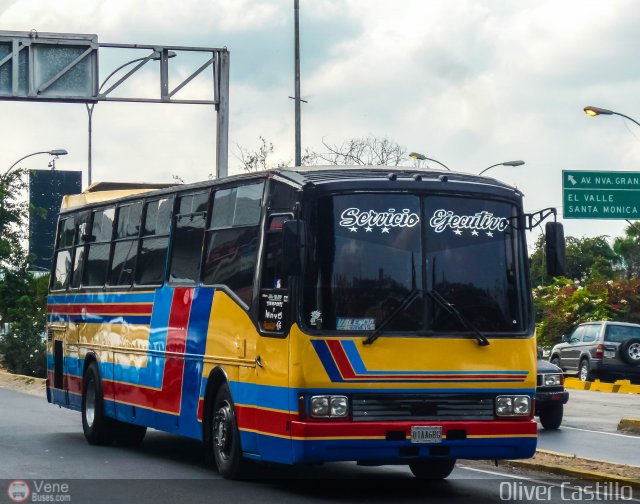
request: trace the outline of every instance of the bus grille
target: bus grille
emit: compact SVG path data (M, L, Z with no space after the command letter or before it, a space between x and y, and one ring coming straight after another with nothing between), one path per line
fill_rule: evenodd
M489 395L465 394L390 394L383 395L372 394L352 395L352 417L354 422L418 420L423 421L453 421L494 420L494 397Z

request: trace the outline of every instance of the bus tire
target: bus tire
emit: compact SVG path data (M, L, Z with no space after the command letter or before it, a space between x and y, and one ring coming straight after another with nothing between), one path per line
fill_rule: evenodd
M220 475L227 479L240 479L244 469L239 433L234 406L228 384L224 382L218 390L211 411L211 419L209 423L211 430L210 436L212 444L213 457Z
M410 463L409 467L414 476L420 480L427 481L435 481L447 478L453 470L457 459L445 458L443 459L428 459L418 460Z
M146 426L141 426L123 422L117 422L114 429L114 437L116 442L119 446L136 447L141 444L146 434L147 428Z
M83 381L82 410L82 421L84 434L89 444L96 445L110 445L113 441L113 421L104 414L104 404L102 387L98 365L96 362L92 362L87 368L84 374Z

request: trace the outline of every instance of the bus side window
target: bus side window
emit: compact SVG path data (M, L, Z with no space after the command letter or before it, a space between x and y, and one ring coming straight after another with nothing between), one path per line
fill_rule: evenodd
M247 306L251 305L253 294L253 282L257 259L257 253L259 238L259 228L264 182L219 190L214 195L210 224L205 236L205 254L203 264L203 283L207 285L224 285L234 292Z
M54 263L55 268L51 277L51 290L66 290L70 282L71 276L73 237L74 239L75 220L73 216L59 220L56 244L56 255Z
M93 212L93 216L91 228L91 233L85 238L89 243L84 267L82 285L92 287L101 287L105 285L106 280L108 263L114 224L115 208L111 207L109 208L100 210Z
M76 216L75 236L74 243L75 247L74 251L73 270L71 278L71 287L76 289L80 287L82 277L85 255L86 251L85 236L87 236L90 213L84 213Z
M293 218L293 215L278 215L270 217L266 231L266 243L263 264L261 284L261 289L274 289L287 288L289 279L282 274L282 231L284 222Z
M138 240L141 226L142 202L139 201L132 204L124 205L118 209L115 238L112 247L111 261L109 272L108 284L115 286L131 286L133 279L133 273L137 256L138 248Z
M157 200L148 201L145 206L145 212L144 223L142 227L142 236L135 271L135 284L140 285L162 285L164 278L173 204L173 196Z
M171 262L169 278L169 282L188 285L194 285L200 277L200 262L202 255L202 248L206 216L206 210L208 199L208 192L183 195L178 198L178 213L175 218L175 225L172 240Z

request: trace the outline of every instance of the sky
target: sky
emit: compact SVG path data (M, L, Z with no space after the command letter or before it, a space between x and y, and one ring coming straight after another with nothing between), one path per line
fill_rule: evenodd
M640 171L640 127L614 116L587 117L582 110L587 104L605 107L640 119L640 67L637 50L640 45L640 3L635 0L531 0L527 2L500 0L300 0L302 97L302 146L321 151L323 140L336 145L347 139L371 135L390 138L410 151L418 151L462 172L476 173L498 162L523 159L525 166L493 168L489 174L522 190L527 212L553 206L562 213L562 170ZM240 172L239 147L257 149L260 135L274 146L273 162L293 163L294 147L293 60L293 0L0 0L0 30L98 34L99 42L228 47L231 60L229 154L230 173ZM208 105L98 103L93 116L93 181L167 182L176 174L187 182L202 180L215 171L215 111ZM65 147L70 153L57 161L57 169L87 170L87 113L84 105L0 101L0 168L31 152ZM621 235L627 224L623 221L565 219L565 234L577 236ZM160 86L156 62L127 87L127 91L151 97ZM100 51L100 78L141 53ZM197 59L179 56L170 61L172 80L200 66ZM184 98L205 96L211 87L205 76L195 79ZM29 168L47 168L47 156L34 156L20 165Z

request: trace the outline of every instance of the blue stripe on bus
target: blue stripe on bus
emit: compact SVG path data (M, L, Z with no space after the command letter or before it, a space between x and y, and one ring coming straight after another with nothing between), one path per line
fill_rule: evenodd
M319 357L329 377L332 382L342 382L344 381L341 375L325 340L312 340L311 342Z

